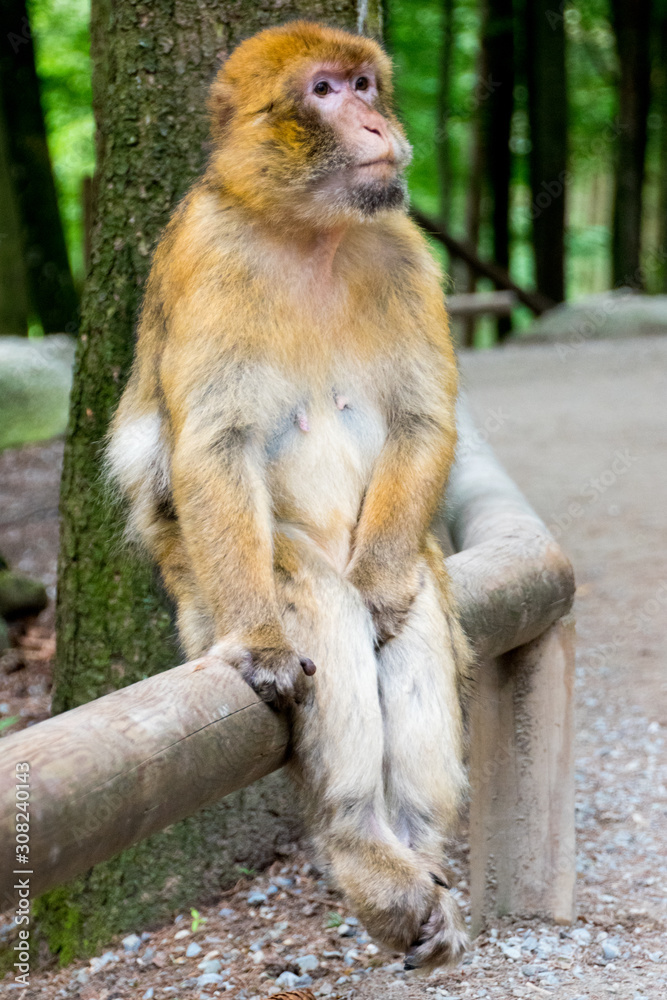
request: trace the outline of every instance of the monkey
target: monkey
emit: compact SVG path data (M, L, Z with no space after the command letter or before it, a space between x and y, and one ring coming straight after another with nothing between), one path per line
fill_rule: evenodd
M264 30L233 49L210 88L211 147L207 167L176 209L155 250L141 308L133 368L110 427L107 465L128 505L128 529L156 562L175 602L180 639L191 660L212 652L224 657L266 703L289 713L293 742L290 768L303 796L305 816L319 861L376 941L406 954L406 968L430 968L458 961L467 946L465 922L449 887L444 846L466 786L461 690L471 661L433 524L455 454L457 373L438 267L407 211L405 172L412 152L392 107L391 62L378 42L315 23L299 21Z

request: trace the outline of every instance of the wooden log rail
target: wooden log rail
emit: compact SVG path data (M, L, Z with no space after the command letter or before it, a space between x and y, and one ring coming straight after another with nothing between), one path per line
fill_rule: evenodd
M436 527L450 538L456 551L446 559L464 623L479 656L478 690L471 711L471 887L474 930L489 913L538 914L564 922L573 918L574 866L574 800L572 746L573 627L560 621L572 604L574 584L570 563L476 432L465 406L461 406L459 455L448 486L446 514ZM17 907L17 879L29 876L32 898L283 765L290 737L285 719L261 703L236 672L213 655L169 670L0 740L0 909ZM29 792L29 865L17 864L17 787L21 802Z

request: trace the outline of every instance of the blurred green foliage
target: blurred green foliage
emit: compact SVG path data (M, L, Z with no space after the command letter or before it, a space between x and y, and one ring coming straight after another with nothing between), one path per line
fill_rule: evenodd
M570 175L567 242L568 297L573 298L608 287L613 153L617 137L616 58L607 0L580 0L575 4L554 2L553 18L564 17L567 29L570 118ZM91 103L88 21L90 0L28 0L35 39L47 124L72 267L78 279L82 277L82 178L94 169L94 126ZM443 31L443 0L387 0L387 43L395 60L397 103L415 153L408 180L413 200L423 210L437 215L440 202L435 142ZM450 228L455 236L465 234L465 203L469 181L481 19L479 0L454 0L454 12L449 123L452 180ZM525 85L518 73L511 144L514 157L512 197L512 272L517 281L530 285L533 279L527 158L530 148ZM649 117L650 140L648 164L647 205L656 201L659 115ZM480 249L485 255L490 253L491 235L483 201ZM654 236L647 226L647 241Z
M89 28L90 0L28 0L29 15L36 51L37 68L42 88L42 98L61 211L72 271L76 281L81 282L83 274L82 179L94 172L94 122L92 110Z

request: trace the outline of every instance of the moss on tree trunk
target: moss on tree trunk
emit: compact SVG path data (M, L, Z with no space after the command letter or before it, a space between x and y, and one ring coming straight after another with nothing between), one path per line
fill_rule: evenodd
M58 609L58 646L54 707L60 712L180 662L172 616L152 570L122 544L121 513L103 489L101 463L102 442L132 361L134 326L153 247L171 211L205 163L207 138L206 91L221 58L241 39L266 26L303 16L353 29L379 30L378 5L346 0L234 0L202 3L198 0L93 0L92 20L94 105L99 133L91 264L85 291L62 485L62 521ZM64 960L93 950L111 934L166 917L177 908L211 898L233 876L235 863L262 864L270 861L276 839L286 837L294 823L293 808L277 780L261 783L145 842L67 886L43 896L37 906L39 924L50 945Z

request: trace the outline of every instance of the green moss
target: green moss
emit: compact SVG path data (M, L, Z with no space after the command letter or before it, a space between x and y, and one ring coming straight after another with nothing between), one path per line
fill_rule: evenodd
M34 902L33 909L33 917L39 928L39 934L46 940L50 952L57 957L61 965L66 965L82 952L82 940L83 918L79 909L72 903L70 887L58 887L45 894Z

